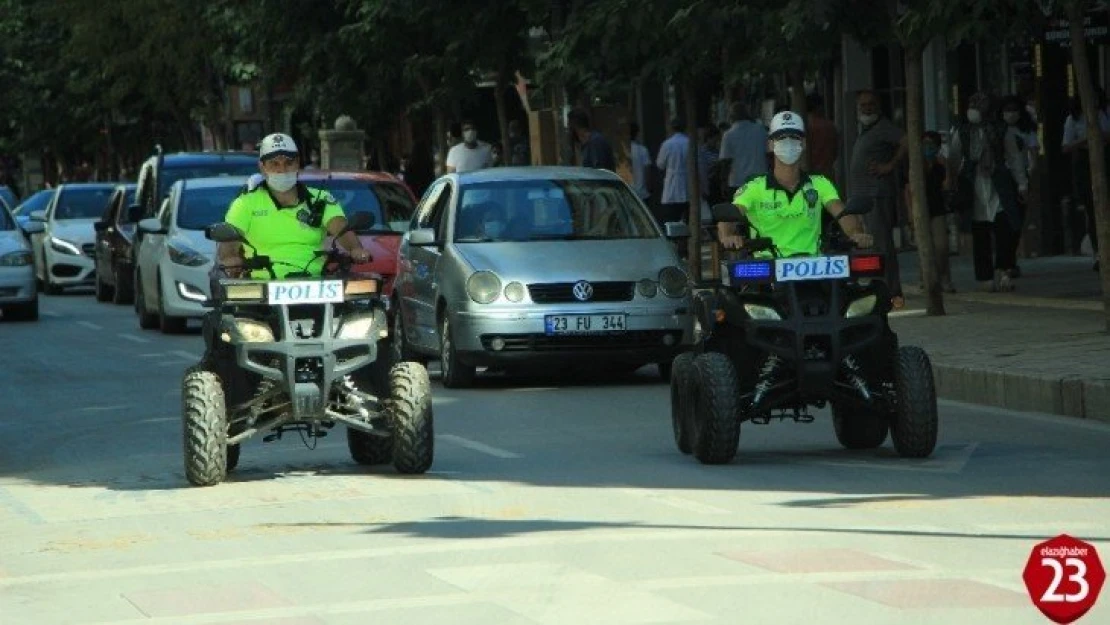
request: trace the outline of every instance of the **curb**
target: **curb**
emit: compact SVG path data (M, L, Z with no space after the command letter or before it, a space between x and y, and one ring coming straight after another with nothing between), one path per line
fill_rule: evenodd
M1110 423L1110 381L1083 379L1067 375L1043 376L933 362L934 378L938 397L958 401L1018 411L1037 412L1102 421Z

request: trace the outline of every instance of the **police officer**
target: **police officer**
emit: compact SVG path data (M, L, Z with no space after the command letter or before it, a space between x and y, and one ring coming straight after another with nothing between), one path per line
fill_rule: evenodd
M805 127L802 118L792 111L781 111L773 117L768 138L768 146L774 153L774 165L772 173L754 177L738 189L732 201L761 236L772 239L782 256L818 254L822 230L822 209L836 218L845 209L835 185L824 176L803 172L799 164L805 145ZM869 247L873 244L872 236L864 232L863 220L854 214L839 220L845 231L859 247ZM743 244L743 236L730 232L732 223L718 223L718 235L725 249L739 249Z
M259 147L260 169L264 177L264 183L248 189L231 203L224 220L240 229L259 255L268 256L274 263L274 272L279 278L290 272L307 271L311 275L321 275L325 260L316 256L326 235L336 236L347 224L344 211L328 192L298 183L297 176L300 168L298 148L290 136L277 132L264 138ZM219 244L217 251L220 264L229 276L239 277L243 275L244 246L236 242ZM369 261L371 256L362 246L356 232L347 232L337 240L357 264ZM256 270L251 277L264 279L269 277L269 272Z

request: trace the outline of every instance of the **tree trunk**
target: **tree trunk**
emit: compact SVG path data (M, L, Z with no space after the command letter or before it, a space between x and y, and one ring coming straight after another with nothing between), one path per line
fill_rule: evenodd
M919 263L926 291L926 313L931 316L945 315L942 293L938 277L935 250L932 240L929 209L927 205L922 140L924 129L922 104L923 92L922 57L923 47L917 43L905 47L906 114L910 185L912 197L912 216L917 236ZM891 254L897 253L891 249Z
M791 104L791 109L801 116L806 121L808 112L805 94L805 87L804 83L805 73L800 69L790 70L788 74L790 82ZM808 150L802 154L801 165L803 169L809 170Z
M509 122L506 101L506 90L510 85L510 74L507 69L498 72L495 88L495 103L498 121L501 147L501 152L502 165L508 164L505 162L511 152L509 145Z
M1106 327L1110 333L1110 199L1108 195L1105 154L1099 123L1087 123L1087 136L1092 194L1094 206L1088 208L1095 211L1097 240L1099 245L1099 255ZM1098 120L1099 116L1087 51L1084 28L1084 21L1087 5L1085 1L1074 0L1067 5L1072 55L1076 81L1084 114L1085 120Z
M683 83L684 108L689 139L689 149L687 157L687 167L689 210L688 224L690 233L688 244L688 256L689 274L694 283L700 283L702 266L701 257L701 194L698 161L697 105L695 88L691 79Z

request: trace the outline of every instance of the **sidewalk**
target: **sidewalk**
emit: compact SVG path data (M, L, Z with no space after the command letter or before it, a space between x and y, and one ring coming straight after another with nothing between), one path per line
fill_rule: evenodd
M919 285L916 251L899 255L908 306L891 320L903 343L923 346L932 358L939 397L1013 409L1110 421L1110 334L1106 333L1097 273L1092 270L1092 259L1082 257L1052 257L1019 261L1024 275L1017 280L1017 289L1010 293L976 293L969 258L952 257L952 268L957 294L945 294L946 317L925 317Z

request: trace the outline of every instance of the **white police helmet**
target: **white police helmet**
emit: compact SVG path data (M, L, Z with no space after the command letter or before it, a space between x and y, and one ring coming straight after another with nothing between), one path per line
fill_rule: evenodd
M790 111L782 111L775 115L772 119L769 131L769 137L771 140L784 136L793 136L801 138L805 136L805 127L803 119L797 113Z
M291 158L296 158L299 153L298 148L291 136L281 133L274 133L263 138L259 145L259 160L266 160L278 156L285 156Z

